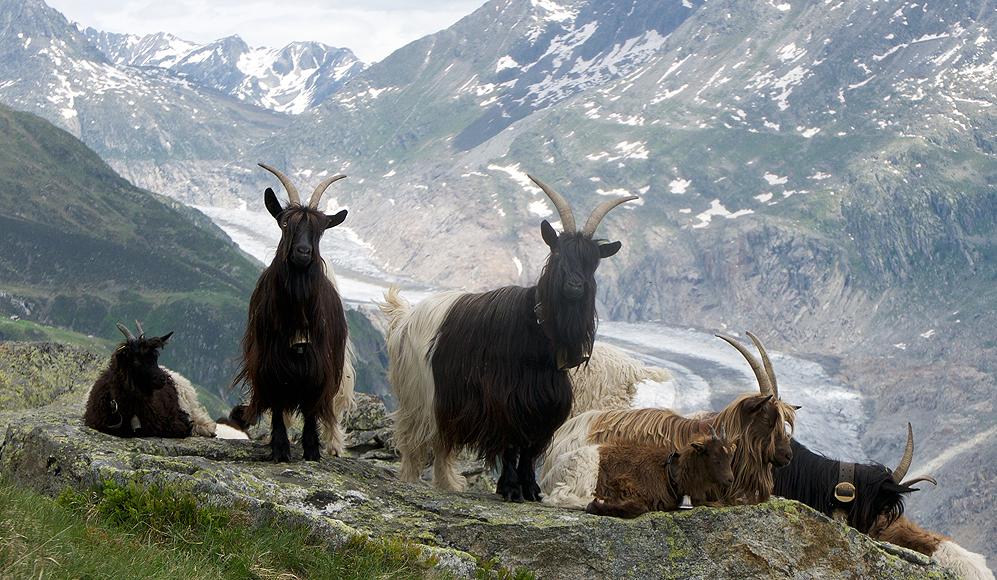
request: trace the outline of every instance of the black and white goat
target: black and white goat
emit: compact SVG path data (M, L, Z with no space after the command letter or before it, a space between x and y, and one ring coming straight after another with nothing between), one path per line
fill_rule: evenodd
M136 321L139 334L138 338L123 324L116 325L125 338L112 355L108 366L96 381L90 392L84 416L84 423L91 428L110 434L123 437L146 436L182 438L194 435L208 437L216 437L216 425L198 400L192 384L183 376L158 364L159 353L174 333L156 337L146 337L141 325Z
M402 456L401 479L415 482L432 454L435 486L449 490L462 490L466 482L454 469L455 453L464 448L473 449L491 465L501 459L502 471L496 490L504 499L540 501L533 461L547 447L555 430L570 415L573 391L567 370L586 362L591 354L597 324L595 272L601 260L616 254L623 244L592 239L597 227L611 209L637 196L619 198L602 203L579 231L570 206L561 195L531 176L556 206L565 231L559 235L546 219L541 224L541 235L551 254L535 287L510 286L479 294L452 292L432 296L412 308L393 287L380 307L388 317L389 376L399 407L395 414L395 442Z
M774 494L802 502L830 517L839 518L862 533L932 556L943 566L957 571L962 577L977 579L993 579L993 574L987 569L984 556L967 551L949 538L922 529L904 516L904 495L917 491L914 485L920 482L937 483L929 476L922 476L904 481L913 459L914 445L912 427L908 422L905 451L897 468L892 470L879 463L851 463L828 458L812 451L794 439L792 440L793 458L787 466L775 471Z

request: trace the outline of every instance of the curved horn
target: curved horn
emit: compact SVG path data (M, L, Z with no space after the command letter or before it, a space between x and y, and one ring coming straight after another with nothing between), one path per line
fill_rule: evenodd
M139 333L140 338L144 337L145 333L141 323L137 318L135 321L137 329Z
M749 350L744 346L734 339L721 334L714 335L729 343L742 354L749 364L754 373L759 386L760 394L774 396L770 381L763 367Z
M555 206L562 222L562 229L564 233L576 233L576 224L573 212L571 207L567 200L560 194L552 189L541 181L533 176L528 174L529 179L535 183L545 193Z
M909 487L915 484L923 481L931 483L933 485L937 486L938 484L936 480L932 477L926 475L917 477L899 484L902 486Z
M343 174L339 174L327 178L320 183L315 189L309 201L308 206L313 209L318 209L319 202L322 195L331 184L348 176Z
M119 322L115 325L121 333L125 336L126 340L135 340L135 336L132 333L126 326Z
M774 396L777 400L779 397L776 375L768 355L760 340L755 335L749 331L746 331L747 336L750 338L758 350L760 354L765 371L769 378Z
M259 166L276 176L286 190L291 203L300 205L301 203L298 191L288 177L276 169L264 163L258 163Z
M912 428L911 424L908 421L907 430L907 442L903 456L899 464L892 474L895 482L900 483L906 475L912 462L914 446Z
M601 221L611 210L620 205L627 202L639 199L639 196L632 195L604 202L595 209L587 221L581 233L586 236L592 237Z

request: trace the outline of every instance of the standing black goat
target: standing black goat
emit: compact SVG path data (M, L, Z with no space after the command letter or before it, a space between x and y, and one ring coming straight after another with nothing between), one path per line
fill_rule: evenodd
M400 406L395 415L395 442L402 455L401 479L415 482L432 452L435 484L442 489L461 490L465 482L454 468L454 456L461 448L473 448L492 465L502 459L502 473L495 491L506 499L539 501L540 493L534 473L534 459L547 447L555 430L570 415L573 387L566 371L585 362L591 354L597 324L595 272L601 260L617 254L622 243L592 239L597 227L609 210L637 196L624 197L604 202L594 212L581 230L576 229L573 211L564 198L537 179L530 177L549 197L561 216L564 232L559 235L547 220L541 223L541 235L551 253L535 287L510 286L478 294L451 292L433 296L412 307L392 288L381 308L389 317L388 345L391 382Z
M321 458L318 420L323 422L326 437L334 453L342 452L342 430L340 423L352 400L353 372L348 359L347 322L340 296L326 269L326 264L320 253L319 242L325 231L342 223L346 219L347 209L330 216L318 210L319 200L328 186L346 176L336 175L325 179L315 189L307 205L302 205L297 189L285 175L268 165L259 165L279 178L289 196L290 205L282 206L271 187L265 190L265 205L283 231L273 262L262 273L250 300L248 323L242 344L243 350L242 364L234 383L248 383L251 391L250 403L243 413L243 420L252 423L265 411L271 411L271 459L276 462L290 461L290 447L285 422L285 413L300 411L304 417L302 440L305 460L317 461Z

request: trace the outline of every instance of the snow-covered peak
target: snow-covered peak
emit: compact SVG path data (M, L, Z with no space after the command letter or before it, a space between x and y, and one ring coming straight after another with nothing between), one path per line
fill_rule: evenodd
M294 42L282 48L252 47L236 34L205 44L194 43L163 32L142 36L102 32L89 28L84 31L85 37L112 62L121 65L167 69L191 82L216 90L255 105L280 112L299 114L322 101L338 89L341 84L363 69L364 65L347 49L333 47L317 42Z

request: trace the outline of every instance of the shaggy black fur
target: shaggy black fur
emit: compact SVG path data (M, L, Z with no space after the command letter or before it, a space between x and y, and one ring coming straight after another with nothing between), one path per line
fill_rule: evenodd
M586 362L595 336L597 317L595 306L596 283L593 276L601 258L615 254L621 244L605 244L574 233L558 236L548 222L542 222L542 236L552 251L536 287L511 286L484 293L463 295L450 309L436 336L431 362L435 384L435 413L441 441L452 450L470 446L492 465L502 458L502 473L496 491L506 499L539 501L540 495L534 472L534 459L547 448L555 431L569 416L572 403L571 384L565 370Z
M305 420L303 438L304 460L320 460L320 448L317 420L321 419L328 425L334 421L333 402L341 381L346 351L347 323L340 296L326 274L324 259L320 256L319 241L325 230L343 222L347 210L331 216L296 204L283 209L270 188L266 192L266 205L282 229L282 237L272 263L261 275L250 301L248 323L243 342L242 365L234 383L249 383L251 400L242 420L247 423L255 422L260 414L268 409L272 412L271 459L278 462L290 461L290 445L283 419L284 411L301 411ZM307 341L297 345L300 337L307 337Z
M847 524L866 534L881 517L887 526L902 516L904 512L904 495L918 489L899 485L894 480L891 470L880 464L855 464L854 482L857 497L850 503L839 502L834 496L834 488L839 482L839 462L814 452L794 439L791 442L793 454L791 462L786 466L776 470L774 492L778 496L799 501L830 517L840 508L848 513Z
M122 342L112 355L108 366L96 381L89 396L83 422L89 427L118 437L152 436L159 437L182 438L192 435L193 423L187 413L180 408L176 387L168 373L158 363L159 352L170 338L172 332L164 336L148 338L142 336ZM141 426L133 430L132 417L137 417Z

